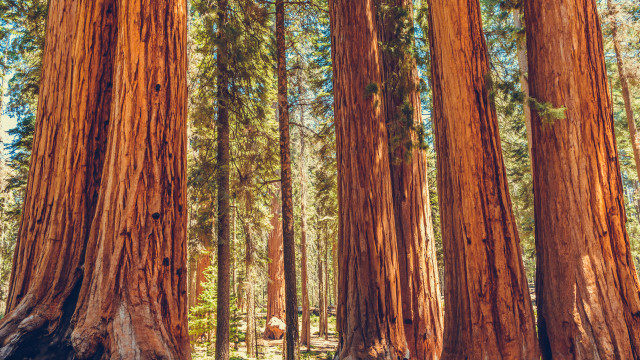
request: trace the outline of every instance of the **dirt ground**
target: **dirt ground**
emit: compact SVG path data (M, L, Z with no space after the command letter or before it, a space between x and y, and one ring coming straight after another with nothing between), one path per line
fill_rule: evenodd
M329 317L329 335L328 339L318 337L318 328L319 324L318 317L311 315L311 348L309 352L305 346L301 348L300 360L325 360L332 359L337 348L338 342L337 334L335 328L335 317ZM281 340L268 341L258 337L258 354L257 359L264 360L281 360L283 341ZM243 319L239 325L239 333L240 341L236 344L231 343L231 360L249 359L246 354L246 349L244 339L246 328L246 324ZM201 345L195 345L192 355L194 360L210 360L214 359L214 352L213 347L209 348ZM258 322L258 329L260 336L265 324L265 318L259 315ZM302 319L299 319L300 324Z

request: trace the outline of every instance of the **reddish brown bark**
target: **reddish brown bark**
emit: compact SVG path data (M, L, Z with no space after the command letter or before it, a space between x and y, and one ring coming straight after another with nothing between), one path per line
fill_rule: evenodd
M337 319L340 342L337 356L341 359L394 359L406 357L408 352L402 323L401 294L399 280L397 247L394 220L387 131L385 123L385 110L380 91L382 76L375 4L372 0L355 1L333 0L329 4L331 28L337 148L339 215L339 287Z
M206 276L205 272L212 264L211 252L206 251L199 254L196 266L195 274L196 280L194 296L196 305L199 301L200 296L203 292L204 288L203 286L206 282Z
M438 172L438 185L446 275L445 300L446 308L443 359L484 359L488 358L519 359L539 359L532 307L522 261L516 224L512 210L501 149L496 112L490 99L487 79L490 75L487 50L482 29L479 0L456 0L447 2L429 1L430 37L434 102L434 119Z
M410 33L413 29L413 5L411 0L393 0L386 3L390 8L380 9L381 43L389 45L382 53L384 73L384 97L389 138L392 188L399 261L403 319L407 341L412 359L438 359L442 350L443 319L437 263L428 189L426 155L421 146L418 131L422 126L422 110L420 98L416 60L410 53L414 45Z
M540 104L557 108L566 107L565 117L552 118L534 110L533 123L533 159L536 225L538 322L541 346L545 358L606 359L640 359L640 285L632 259L626 225L624 199L615 137L613 116L605 65L602 34L595 1L558 0L553 2L532 0L525 3L531 96Z
M111 0L94 1L57 1L50 4L49 9L38 107L28 184L14 257L5 316L0 323L0 358L12 357L18 358L35 356L39 353L62 354L73 351L57 339L69 328L83 274L84 253L91 223L95 212L104 156L110 111L113 53L116 31L116 3Z
M186 3L180 1L154 0L150 6L134 1L57 1L50 4L37 128L25 209L13 271L11 311L0 325L1 357L110 358L114 359L147 358L188 359L186 272L186 63Z
M298 314L296 268L295 244L293 210L293 196L290 141L288 89L285 32L285 0L275 0L276 20L276 49L278 84L278 100L280 148L281 181L283 236L283 248L286 308L286 354L285 359L294 360L298 358Z
M186 3L181 1L157 0L150 6L139 1L119 0L118 5L118 40L115 56L112 114L104 171L96 214L91 230L85 264L85 276L75 317L78 321L71 338L79 358L91 357L101 350L112 359L147 358L190 358L187 330L186 257L186 60ZM140 22L145 24L145 31L140 31Z
M267 324L273 316L284 321L285 317L284 261L283 257L282 240L283 242L282 233L281 208L279 200L279 191L273 194L271 206L271 211L272 217L270 221L272 228L268 237L267 251L269 260L268 271L269 280L267 286ZM265 338L271 338L273 337L267 326L264 334Z

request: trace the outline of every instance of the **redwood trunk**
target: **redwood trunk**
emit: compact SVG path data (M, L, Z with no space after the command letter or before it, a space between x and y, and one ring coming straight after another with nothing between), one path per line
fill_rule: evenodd
M438 170L438 184L446 275L445 298L445 327L443 359L496 359L539 359L532 306L521 256L518 235L510 198L502 155L495 108L490 99L487 78L490 74L487 50L482 29L479 0L446 1L429 1L430 36L434 103L434 121Z
M188 359L190 355L187 330L186 203L186 3L181 1L156 0L144 5L139 1L55 1L50 4L37 127L28 188L11 283L10 311L0 326L1 358L100 358L123 359L148 358Z
M339 215L339 287L337 323L340 341L337 356L341 359L389 359L406 358L408 351L402 321L401 295L396 235L393 207L387 132L383 99L380 93L383 79L381 65L375 4L373 0L354 1L344 0L332 0L329 4L331 28L337 147Z
M101 357L115 359L155 358L184 359L191 357L187 331L186 256L186 120L187 114L186 59L186 1L156 0L150 3L137 0L118 0L118 39L115 51L113 94L107 151L95 217L92 224L86 256L84 280L74 318L77 322L71 338L78 358Z
M382 15L380 36L383 44L394 45L383 51L384 79L384 96L390 148L391 178L398 249L403 320L407 342L413 359L438 359L442 350L443 318L437 262L428 188L426 156L417 132L422 126L422 110L420 98L416 60L411 54L414 46L413 37L409 35L413 28L413 5L411 0L391 0L389 10L379 10Z
M204 288L203 286L206 282L206 275L205 271L212 265L212 261L211 254L208 250L199 254L196 267L196 271L195 297L195 301L194 306L200 302L200 296L202 295Z
M545 358L612 359L640 359L640 284L634 267L626 226L624 198L614 131L614 122L605 65L602 34L595 1L558 0L553 1L529 0L525 6L531 96L539 102L566 108L565 118L544 117L535 110L533 118L533 164L536 224L538 321L541 346Z
M73 327L70 320L74 312L83 276L84 253L96 207L110 117L113 60L116 32L116 4L115 0L81 1L53 1L49 6L36 125L22 218L15 249L5 317L0 321L0 358L24 358L47 354L64 358L74 351L68 343L67 330Z

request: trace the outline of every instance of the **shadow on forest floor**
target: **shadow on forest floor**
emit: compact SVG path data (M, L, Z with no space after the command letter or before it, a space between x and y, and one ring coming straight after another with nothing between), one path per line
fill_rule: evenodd
M329 334L328 339L318 336L318 329L319 324L317 316L311 315L311 348L309 352L306 351L306 347L301 347L300 360L321 360L332 359L338 345L337 333L335 329L335 317L329 317ZM282 360L282 354L283 340L264 340L261 336L264 329L265 322L264 317L259 316L258 333L258 354L257 359L264 360ZM243 319L239 325L240 340L237 344L231 343L231 360L249 359L246 354L246 347L244 341L246 330L246 324ZM208 348L199 344L194 344L194 349L192 356L194 360L209 360L214 359L214 352L213 347Z

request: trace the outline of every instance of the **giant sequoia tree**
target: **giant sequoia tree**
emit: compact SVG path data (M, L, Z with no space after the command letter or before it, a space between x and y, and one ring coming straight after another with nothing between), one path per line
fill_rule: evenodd
M525 7L531 94L535 102L533 121L533 161L537 250L538 254L537 285L540 342L545 358L640 359L640 286L631 255L629 241L625 226L626 218L611 103L605 67L602 37L595 1L559 0L555 1L529 0Z
M383 78L381 67L375 4L373 0L356 1L332 0L329 6L331 22L338 174L339 215L340 219L338 255L339 267L339 285L337 323L340 339L338 354L339 359L394 359L407 357L408 349L405 339L402 311L395 224L394 220L387 131L385 120L385 110L380 88Z
M440 289L427 178L426 154L422 147L422 108L418 89L419 83L416 60L412 55L413 42L413 6L411 0L392 0L378 7L381 43L383 47L382 56L385 110L389 141L393 203L398 250L403 319L407 342L413 359L437 359L442 349L442 307L440 301Z
M186 1L153 0L152 4L121 0L73 1L63 0L50 3L35 139L24 209L11 279L8 312L0 325L0 357L21 359L30 357L83 358L190 358L186 318L186 61Z
M534 359L539 357L532 307L527 285L501 150L496 112L490 96L488 55L481 23L480 5L478 0L456 0L452 1L429 1L430 36L434 103L434 117L438 170L438 185L445 263L445 327L443 359L480 359L501 357L507 359Z

